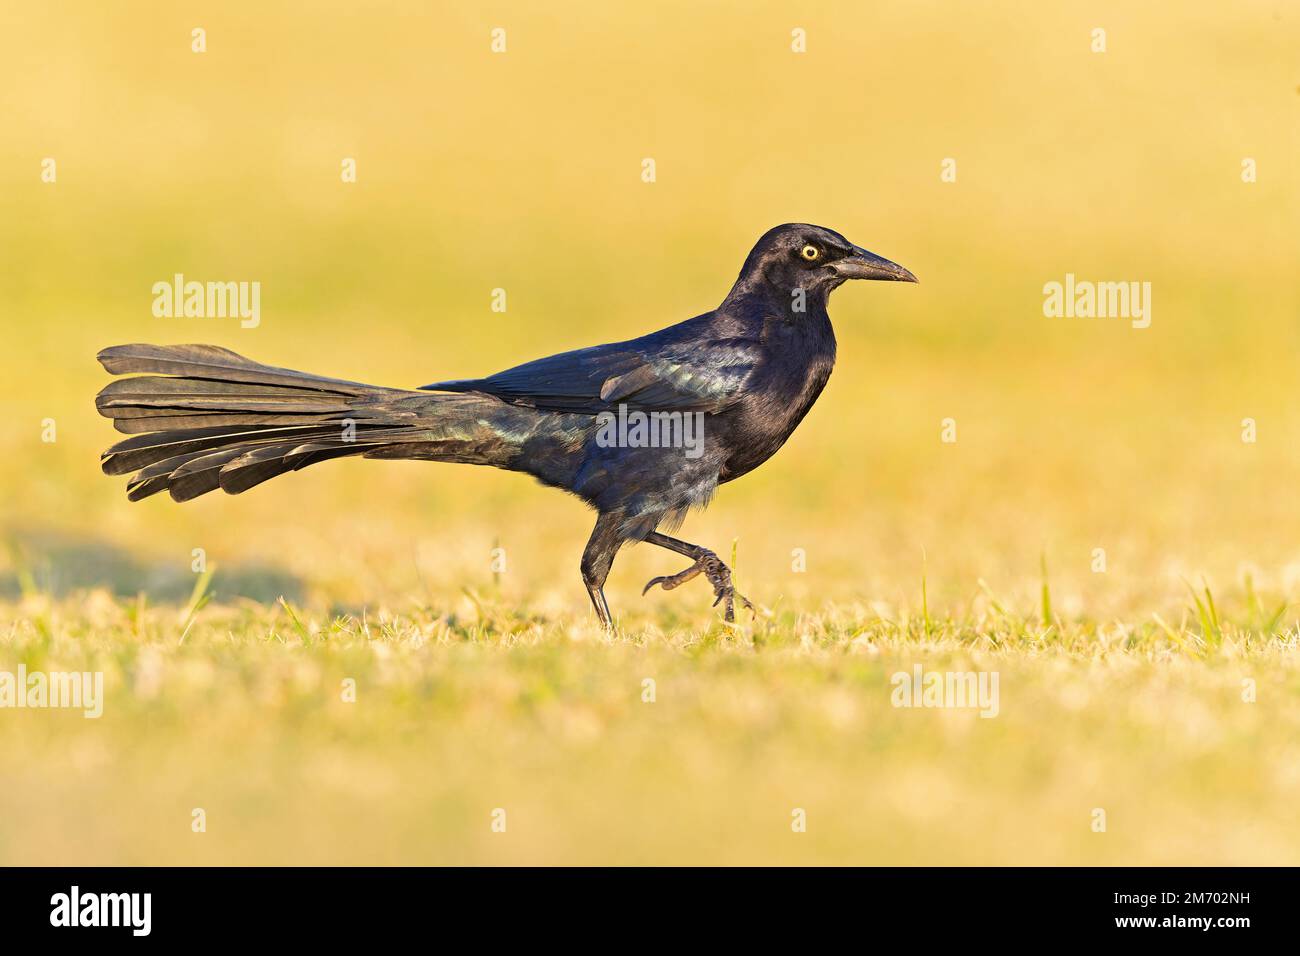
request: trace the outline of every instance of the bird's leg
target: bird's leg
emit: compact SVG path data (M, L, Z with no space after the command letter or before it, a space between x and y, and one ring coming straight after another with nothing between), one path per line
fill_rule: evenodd
M608 631L612 631L614 626L608 604L603 593L603 586L607 578L615 556L623 541L618 532L618 521L612 515L602 514L598 519L584 552L581 562L581 573L595 611L603 627Z
M752 615L756 612L750 601L736 591L732 583L731 571L712 551L657 532L652 532L645 537L645 541L694 559L694 563L686 569L674 575L657 577L648 582L643 591L643 595L656 585L662 586L664 590L672 590L701 574L705 575L714 589L715 597L714 606L723 601L725 622L734 622L734 603L737 599Z

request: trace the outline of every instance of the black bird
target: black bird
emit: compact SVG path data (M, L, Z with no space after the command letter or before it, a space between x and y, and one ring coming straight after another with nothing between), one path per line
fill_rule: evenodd
M484 378L438 382L415 390L379 387L263 365L213 345L116 345L97 355L112 374L146 373L110 383L97 395L97 409L130 437L104 452L101 467L110 475L133 473L127 496L135 501L165 490L181 502L219 488L235 495L271 478L324 460L348 456L462 462L519 471L583 498L599 515L580 562L583 581L603 626L614 626L602 589L617 552L625 542L647 541L693 560L686 570L648 582L670 590L703 573L732 621L734 601L753 607L733 589L730 571L711 550L668 536L690 508L707 504L718 485L746 474L777 452L810 409L831 375L837 348L826 305L831 292L850 278L917 282L907 269L854 245L833 230L806 224L784 224L765 233L747 256L735 285L716 309L640 338L556 354Z

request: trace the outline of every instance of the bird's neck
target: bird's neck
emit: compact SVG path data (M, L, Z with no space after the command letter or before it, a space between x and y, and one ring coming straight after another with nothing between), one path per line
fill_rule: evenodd
M827 306L830 289L821 286L785 288L764 282L750 283L742 280L736 283L721 305L719 311L739 315L774 317L796 324L807 322L818 324L828 319Z

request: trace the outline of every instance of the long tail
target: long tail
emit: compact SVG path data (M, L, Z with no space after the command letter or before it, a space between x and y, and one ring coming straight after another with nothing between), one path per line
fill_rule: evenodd
M329 459L353 455L377 457L434 457L446 460L479 460L437 452L456 436L431 434L420 412L430 406L430 393L372 386L258 364L226 349L207 345L155 346L138 344L112 347L99 353L98 359L110 374L146 373L110 383L96 396L97 409L130 437L104 452L101 464L105 473L115 475L136 472L128 484L128 497L135 501L165 490L177 501L185 501L219 488L235 495L282 473Z

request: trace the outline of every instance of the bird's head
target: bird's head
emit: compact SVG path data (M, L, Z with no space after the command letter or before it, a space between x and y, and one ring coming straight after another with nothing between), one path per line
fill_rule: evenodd
M855 245L833 230L811 224L789 223L772 228L760 238L747 257L733 292L750 292L765 287L785 295L792 295L801 289L809 297L824 301L831 291L849 279L917 282L916 277L904 267Z

